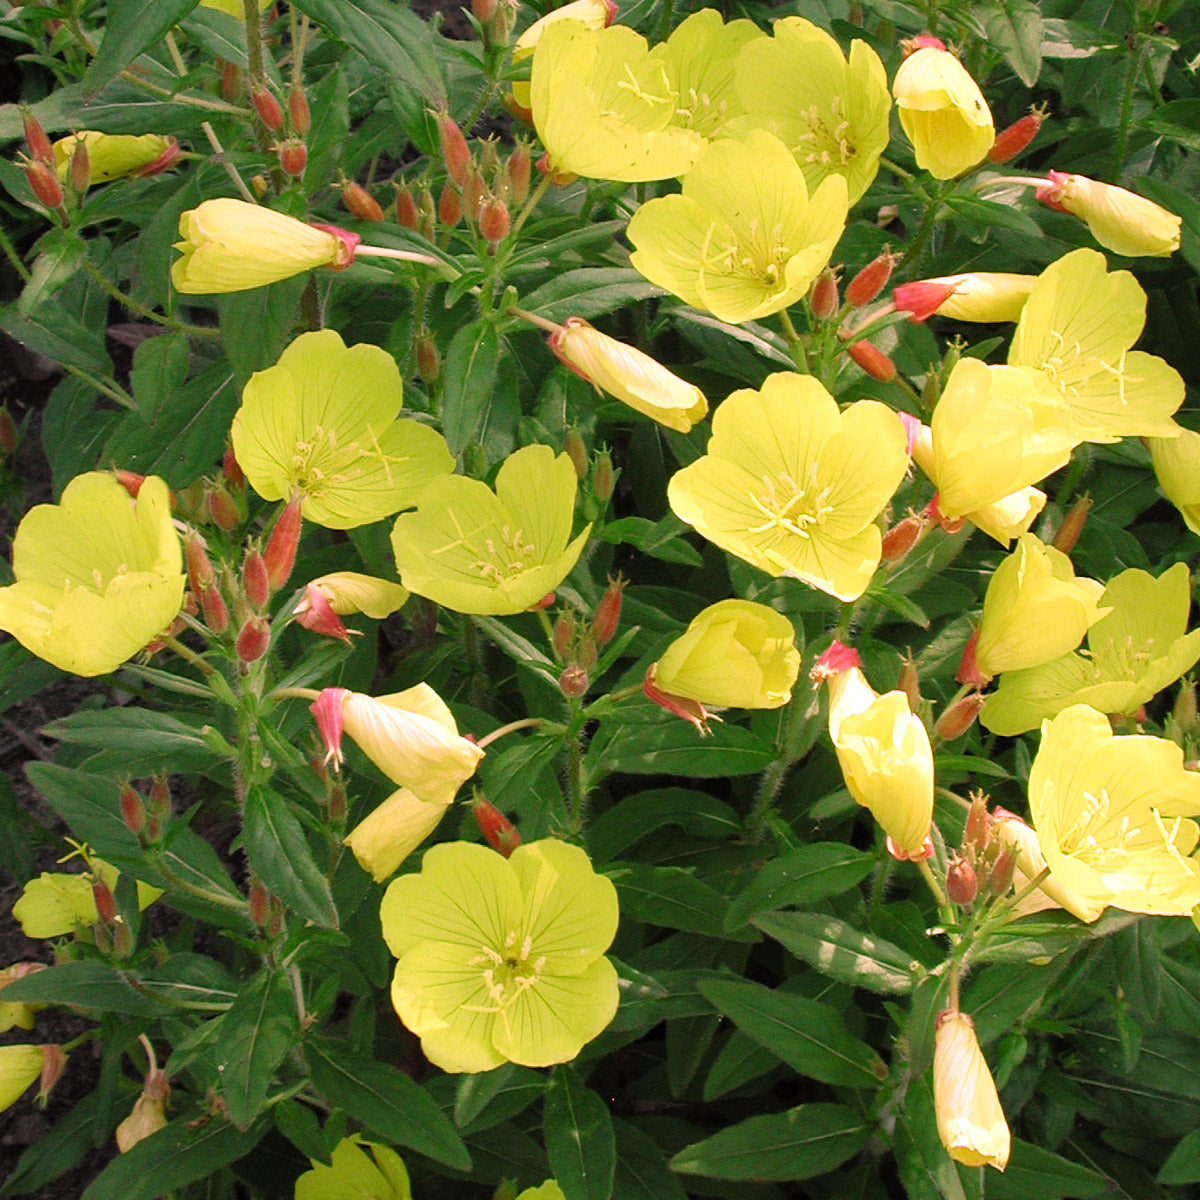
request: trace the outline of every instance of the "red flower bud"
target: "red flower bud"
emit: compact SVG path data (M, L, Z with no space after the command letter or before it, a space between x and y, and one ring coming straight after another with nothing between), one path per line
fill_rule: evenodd
M364 187L355 181L347 180L341 184L341 193L343 202L349 212L359 219L371 222L382 222L384 212L379 204Z
M56 162L52 144L40 122L28 108L21 107L21 113L26 144L31 157L49 167L54 169Z
M402 227L416 230L419 225L419 216L416 201L408 185L402 183L397 186L396 199L396 221Z
M884 562L895 564L903 560L924 535L929 523L925 516L910 514L884 533L882 540L881 557Z
M603 646L612 640L619 626L623 590L628 582L619 575L614 579L610 575L607 588L596 608L592 618L591 631L593 637L598 646Z
M216 578L215 573L207 553L205 540L197 531L191 531L185 542L185 557L190 588L198 598L202 591L213 586Z
M113 893L107 884L101 878L95 878L92 883L92 892L96 907L99 921L106 925L114 925L118 919L119 911Z
M996 135L994 143L987 156L992 163L999 164L1007 162L1018 155L1029 145L1040 129L1045 119L1046 111L1044 107L1035 107L1028 113Z
M28 182L37 200L46 207L53 210L58 208L63 204L64 194L55 170L39 160L32 160L24 164L24 171Z
M283 111L279 102L271 91L265 87L260 87L253 92L251 98L255 110L263 124L269 131L276 132L282 128L284 121Z
M222 484L216 484L209 487L205 495L205 507L212 522L219 528L225 531L230 531L237 528L241 519L237 504Z
M211 632L219 635L224 633L229 625L229 612L223 596L218 587L212 586L201 590L198 594L198 598L205 623Z
M256 928L264 929L268 923L270 914L270 894L257 876L252 874L250 880L250 884L248 898L250 919Z
M235 648L239 661L244 664L252 663L262 658L268 650L270 639L270 624L259 615L251 615L244 623L238 633L235 643Z
M898 690L904 693L909 703L910 711L917 713L922 702L918 669L910 651L902 663L897 685Z
M845 299L853 307L859 307L868 303L878 296L890 279L897 257L888 247L883 252L859 271L845 288Z
M140 835L145 829L147 820L147 814L145 805L141 795L131 784L125 783L120 789L119 795L122 818L128 829L136 835Z
M483 200L478 221L479 231L488 243L490 249L494 251L497 246L508 235L511 225L508 209L502 198L494 195L490 195Z
M245 477L231 445L225 449L222 461L222 473L228 487L237 492L241 492L245 486Z
M518 140L507 161L506 168L510 198L516 206L523 205L529 194L531 170L531 157L529 147L524 141Z
M426 383L434 385L441 376L441 359L436 343L428 333L423 333L415 340L415 357L418 376Z
M964 648L955 678L956 682L979 688L985 687L990 681L992 677L981 670L977 662L976 651L980 628L976 627L972 632Z
M931 280L922 280L899 285L892 292L894 306L897 311L908 312L910 322L920 323L926 320L953 294L957 287L957 283L944 283Z
M242 90L242 71L238 65L228 60L221 60L220 91L222 98L231 103L235 102L240 97Z
M309 106L303 87L297 83L293 83L288 95L288 108L291 127L295 133L301 136L305 135L310 127L311 122Z
M483 176L473 164L469 170L462 186L462 210L467 219L473 223L478 223L482 209L485 187Z
M460 186L464 185L471 162L471 154L462 132L446 109L442 109L436 115L441 153L448 173L451 179Z
M302 527L301 498L297 492L279 514L265 547L264 557L272 590L279 590L288 582L294 565Z
M151 816L164 820L170 817L171 811L171 799L169 785L167 778L161 775L154 778L148 796L148 808Z
M962 848L963 852L978 860L985 854L989 841L991 819L987 809L986 799L982 793L974 793L972 797L964 829Z
M486 25L491 19L496 10L498 0L471 0L471 6L472 14L480 25Z
M571 646L575 639L577 627L574 611L565 607L560 613L553 627L551 640L556 657L559 661L567 660Z
M76 139L69 164L69 178L72 190L76 195L81 196L87 192L90 186L91 180L90 158L86 141L81 137Z
M264 557L258 547L253 547L245 556L242 567L242 586L247 602L256 610L261 610L269 603L271 588Z
M565 444L565 450L574 468L577 478L581 481L587 477L589 469L587 450L582 436L577 429L573 428L568 432Z
M948 864L946 878L946 894L954 904L965 907L973 903L979 890L975 869L968 860L959 856L953 856Z
M840 307L837 278L831 269L826 268L818 276L812 287L810 302L814 316L823 320L833 317Z
M991 895L997 897L1005 895L1011 887L1014 873L1017 863L1017 852L1012 846L1005 846L998 855L991 868L988 879L988 890Z
M943 742L953 741L965 734L974 723L984 699L977 691L961 697L947 708L935 724L935 734Z
M570 698L579 698L585 695L590 685L587 672L582 666L572 665L565 668L559 678L559 688L564 696Z
M307 165L307 149L304 141L299 138L289 138L280 143L277 147L278 160L283 171L291 178L298 179L302 177Z
M512 822L480 793L476 793L471 804L472 812L483 835L490 846L507 858L521 843L520 835Z
M895 365L890 358L870 342L861 340L848 344L847 349L848 356L872 378L880 382L889 382L895 378L897 371Z
M442 191L438 203L438 219L445 227L454 228L459 224L462 216L462 206L460 194L452 182L447 182Z
M615 487L616 476L611 456L606 448L597 453L592 485L592 491L598 501L606 505L611 498Z
M1074 548L1082 531L1093 503L1087 495L1078 499L1064 518L1055 534L1051 544L1064 554L1070 554Z

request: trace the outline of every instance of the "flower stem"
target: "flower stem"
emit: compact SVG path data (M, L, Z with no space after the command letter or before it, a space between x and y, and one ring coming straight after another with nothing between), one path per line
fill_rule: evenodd
M552 176L548 173L543 175L536 186L532 191L520 212L513 221L508 236L508 240L511 245L522 227L550 186Z
M927 859L922 858L917 862L918 870L932 893L939 908L943 910L949 908L949 901L943 889L934 875Z
M24 282L28 282L32 274L22 261L4 231L0 228L0 248L12 264L20 277Z
M509 734L525 728L538 728L542 723L542 718L532 717L514 721L500 727L481 738L476 743L479 748L483 749L499 739Z
M206 677L213 675L216 670L213 666L194 651L176 638L168 634L160 635L159 640L179 657L193 665Z
M561 325L518 307L513 306L503 310L508 314L525 321L549 333L559 333L564 329Z
M60 364L67 373L87 384L123 407L132 411L138 409L135 400L114 381L102 381L87 371L70 364Z
M440 268L449 265L439 259L416 251L401 250L387 247L380 247L361 244L356 247L354 252L356 257L378 257L419 263Z
M292 698L314 700L319 699L320 691L303 687L281 687L275 689L268 695L267 700L274 701Z
M136 301L113 284L86 255L83 260L84 270L94 282L125 308L139 316L162 325L170 330L192 336L214 338L221 337L220 330L215 327L199 326L179 321L171 317L157 313Z
M1119 183L1124 165L1128 135L1131 118L1133 94L1143 50L1143 43L1140 35L1131 49L1122 92L1119 121L1114 147L1112 165L1110 173L1113 181Z
M779 311L779 315L792 357L798 368L802 373L811 374L804 339L797 331L786 308Z

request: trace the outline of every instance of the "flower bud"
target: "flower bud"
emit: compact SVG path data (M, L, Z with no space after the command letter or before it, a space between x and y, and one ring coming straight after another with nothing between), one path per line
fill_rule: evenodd
M226 484L233 492L240 493L245 489L245 476L239 464L232 446L227 446L223 454L222 463L222 474Z
M270 894L257 876L251 873L248 898L249 914L250 918L255 927L261 930L265 928L268 923L270 915Z
M416 201L410 188L405 182L397 185L395 205L397 223L402 227L416 230L419 225L419 215Z
M1180 247L1181 218L1148 199L1125 189L1093 180L1083 176L1050 170L1045 184L1037 188L1036 198L1056 210L1073 214L1083 219L1100 245L1118 254L1129 256L1168 256Z
M429 241L433 241L436 235L436 210L432 194L428 187L422 187L417 199L418 217L417 232ZM465 200L464 196L464 211L466 211Z
M577 478L581 481L587 477L589 470L587 450L581 433L573 427L566 436L565 451L570 459L575 471Z
M31 158L53 169L56 162L52 144L40 122L30 109L24 107L20 108L23 124L25 141Z
M288 102L289 118L292 130L302 137L308 132L311 122L310 111L305 91L299 83L293 83L288 95Z
M565 668L559 678L559 689L566 698L579 698L585 695L590 685L587 672L582 666L572 665Z
M869 341L861 340L849 344L846 349L850 358L872 378L880 382L891 382L897 374L895 365L890 358Z
M286 139L277 146L277 154L281 169L291 178L300 179L304 174L307 164L307 149L303 140L295 137Z
M99 921L106 925L113 926L119 919L119 911L113 894L107 883L102 878L96 877L92 883L92 894L95 903Z
M459 223L462 216L462 206L460 194L454 184L448 181L442 190L438 203L438 218L441 223L448 228L455 228Z
M167 1119L165 1115L165 1097L143 1091L136 1101L129 1115L116 1127L115 1136L119 1152L124 1153L143 1140L167 1126Z
M81 137L76 139L69 163L68 176L72 190L78 196L82 196L88 191L91 181L91 170L90 157L86 140Z
M508 159L506 167L510 198L514 205L523 205L528 197L531 172L531 158L529 145L519 138Z
M383 212L381 206L362 185L352 180L346 180L341 185L342 201L349 212L354 216L364 221L379 222L383 221Z
M416 338L414 347L417 372L422 381L428 384L435 384L441 375L441 359L436 343L428 332L423 332Z
M890 564L899 564L921 539L929 525L929 521L922 515L910 514L884 533L881 545L881 560Z
M619 575L615 578L609 576L608 586L594 612L591 625L591 632L596 644L602 647L612 640L619 626L623 590L628 582Z
M566 661L577 632L577 624L574 611L569 608L564 608L560 613L552 629L551 641L556 657L560 661Z
M974 793L972 798L964 828L962 850L977 859L983 856L988 847L991 821L987 808L986 797L981 793Z
M832 318L838 311L840 304L839 299L837 277L831 269L825 268L817 277L812 286L810 303L813 314L817 319L826 320Z
M992 865L988 878L988 890L990 895L997 897L1007 894L1012 885L1014 874L1018 861L1018 851L1011 846L1005 846L997 856Z
M249 664L259 660L266 654L270 641L270 624L259 615L251 615L243 624L236 637L235 648L239 661L243 664Z
M254 90L251 96L253 106L259 118L265 127L272 132L277 132L282 128L284 121L284 115L281 105L272 92L267 87L261 87Z
M491 19L497 9L497 0L471 0L471 6L472 14L480 25L486 25Z
M1045 107L1035 107L1022 117L999 133L987 155L989 161L996 164L1008 162L1026 149L1038 132L1045 119L1046 111Z
M295 611L295 618L300 625L309 630L322 635L336 638L349 644L351 640L349 632L333 608L329 599L321 588L310 582L306 587L304 598Z
M967 859L957 855L952 857L947 868L946 881L946 894L953 903L961 907L966 907L973 903L979 890L975 869Z
M237 528L241 519L237 504L223 485L218 483L209 486L205 494L205 506L209 519L220 529L228 532Z
M160 775L153 779L148 798L148 809L151 816L164 821L170 817L171 811L171 799L169 785L167 778Z
M462 206L463 212L467 219L476 225L479 221L482 209L485 189L484 177L472 163L462 186Z
M229 625L228 607L220 590L216 585L199 590L197 596L205 624L212 633L219 635L224 633Z
M939 307L951 297L956 289L957 284L953 282L948 283L934 280L921 280L899 285L892 290L893 303L897 311L908 312L910 322L921 323L936 312Z
M978 1043L970 1017L957 1011L947 1010L937 1016L933 1073L934 1108L939 1137L951 1158L968 1166L990 1165L1002 1172L1009 1158L1011 1140L994 1082Z
M1055 534L1051 544L1057 550L1069 555L1074 548L1082 531L1093 502L1088 495L1078 498L1066 515Z
M589 628L582 630L577 640L574 650L574 664L585 671L589 671L595 666L598 656L596 643Z
M478 223L479 232L486 240L490 250L494 252L499 243L508 235L511 225L508 209L502 198L495 195L488 195L482 202Z
M220 92L223 99L231 103L236 102L242 93L242 70L236 63L226 60L219 60L221 64L220 85Z
M273 590L279 590L288 582L294 565L302 527L301 498L297 492L279 514L265 547L264 556L269 580Z
M136 835L141 835L145 829L147 821L147 814L145 805L141 794L127 782L120 789L119 796L122 818L127 828Z
M265 608L269 601L271 593L271 587L263 554L256 546L247 552L242 565L242 585L245 596L252 608L259 610Z
M1197 688L1195 682L1185 681L1181 686L1173 710L1173 716L1181 732L1186 735L1196 731L1198 722L1197 697Z
M43 1044L41 1048L43 1056L37 1098L38 1104L44 1106L52 1090L63 1073L67 1060L67 1055L60 1044Z
M451 179L461 187L465 184L472 160L470 151L462 132L446 109L441 109L436 115L440 147L444 164Z
M965 734L974 723L985 698L977 692L973 692L959 698L946 709L935 724L935 734L942 742L951 742Z
M611 498L614 490L616 477L611 457L607 449L603 449L597 454L592 484L592 491L598 501L606 505Z
M975 627L965 645L960 659L960 663L954 680L961 684L966 684L979 688L986 687L993 676L982 671L977 662L976 650L979 637L979 627Z
M339 781L334 781L329 788L327 802L327 813L330 823L336 827L344 826L347 813L347 794L345 784Z
M902 663L896 688L903 693L908 700L910 710L915 713L919 711L922 701L918 668L909 650Z
M189 585L193 593L198 597L202 591L213 586L216 581L215 573L208 555L204 538L197 531L191 531L185 542L185 556Z
M0 451L10 455L15 453L18 447L19 441L17 426L7 407L0 405Z
M883 252L864 267L855 275L845 289L845 300L854 308L860 307L872 301L879 295L890 279L897 257L888 247Z
M55 170L39 160L30 160L23 165L26 178L37 200L48 209L57 210L62 206L64 198L63 190Z
M480 793L476 792L471 803L472 812L483 835L490 846L507 858L521 843L521 838L512 822Z

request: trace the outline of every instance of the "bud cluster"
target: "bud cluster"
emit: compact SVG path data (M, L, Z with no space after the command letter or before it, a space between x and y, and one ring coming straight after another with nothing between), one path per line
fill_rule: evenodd
M992 818L988 811L986 795L977 792L972 794L962 840L958 850L952 854L946 871L946 894L953 903L962 908L970 908L980 897L985 903L1003 896L1011 889L1018 856L1013 847L1001 838L992 836Z

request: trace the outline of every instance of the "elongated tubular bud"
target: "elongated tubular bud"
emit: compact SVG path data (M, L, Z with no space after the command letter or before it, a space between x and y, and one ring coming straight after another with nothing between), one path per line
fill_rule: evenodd
M987 156L990 162L997 164L1008 162L1022 152L1028 146L1039 131L1045 119L1046 111L1043 107L1036 107L996 135L995 141Z
M277 132L283 127L284 119L283 110L279 102L271 91L264 86L255 90L251 97L253 107L265 127L272 132Z
M252 615L244 623L238 633L235 643L235 648L239 661L244 664L252 663L260 659L266 654L270 640L270 625L262 616Z
M845 301L854 307L860 307L874 300L887 284L891 276L897 257L888 248L859 271L851 280L845 290Z
M839 308L838 284L836 276L831 269L826 268L818 276L812 287L810 303L814 316L823 321L835 316Z
M450 178L461 187L466 181L468 169L471 164L471 153L462 132L447 110L443 109L437 113L436 119L443 160Z
M280 513L269 537L264 552L264 557L272 590L280 590L287 582L294 566L302 526L301 499L297 492Z
M880 382L890 382L895 378L897 371L895 365L890 358L869 341L861 340L850 344L846 347L849 357L871 377Z
M381 206L361 184L347 180L341 186L342 199L349 213L362 220L373 222L383 222L383 212Z
M35 160L53 169L56 163L52 144L41 123L28 108L21 107L21 113L25 140L30 156Z
M289 117L292 130L301 137L306 134L310 126L311 120L309 106L303 87L297 83L293 85L288 94L288 103Z

